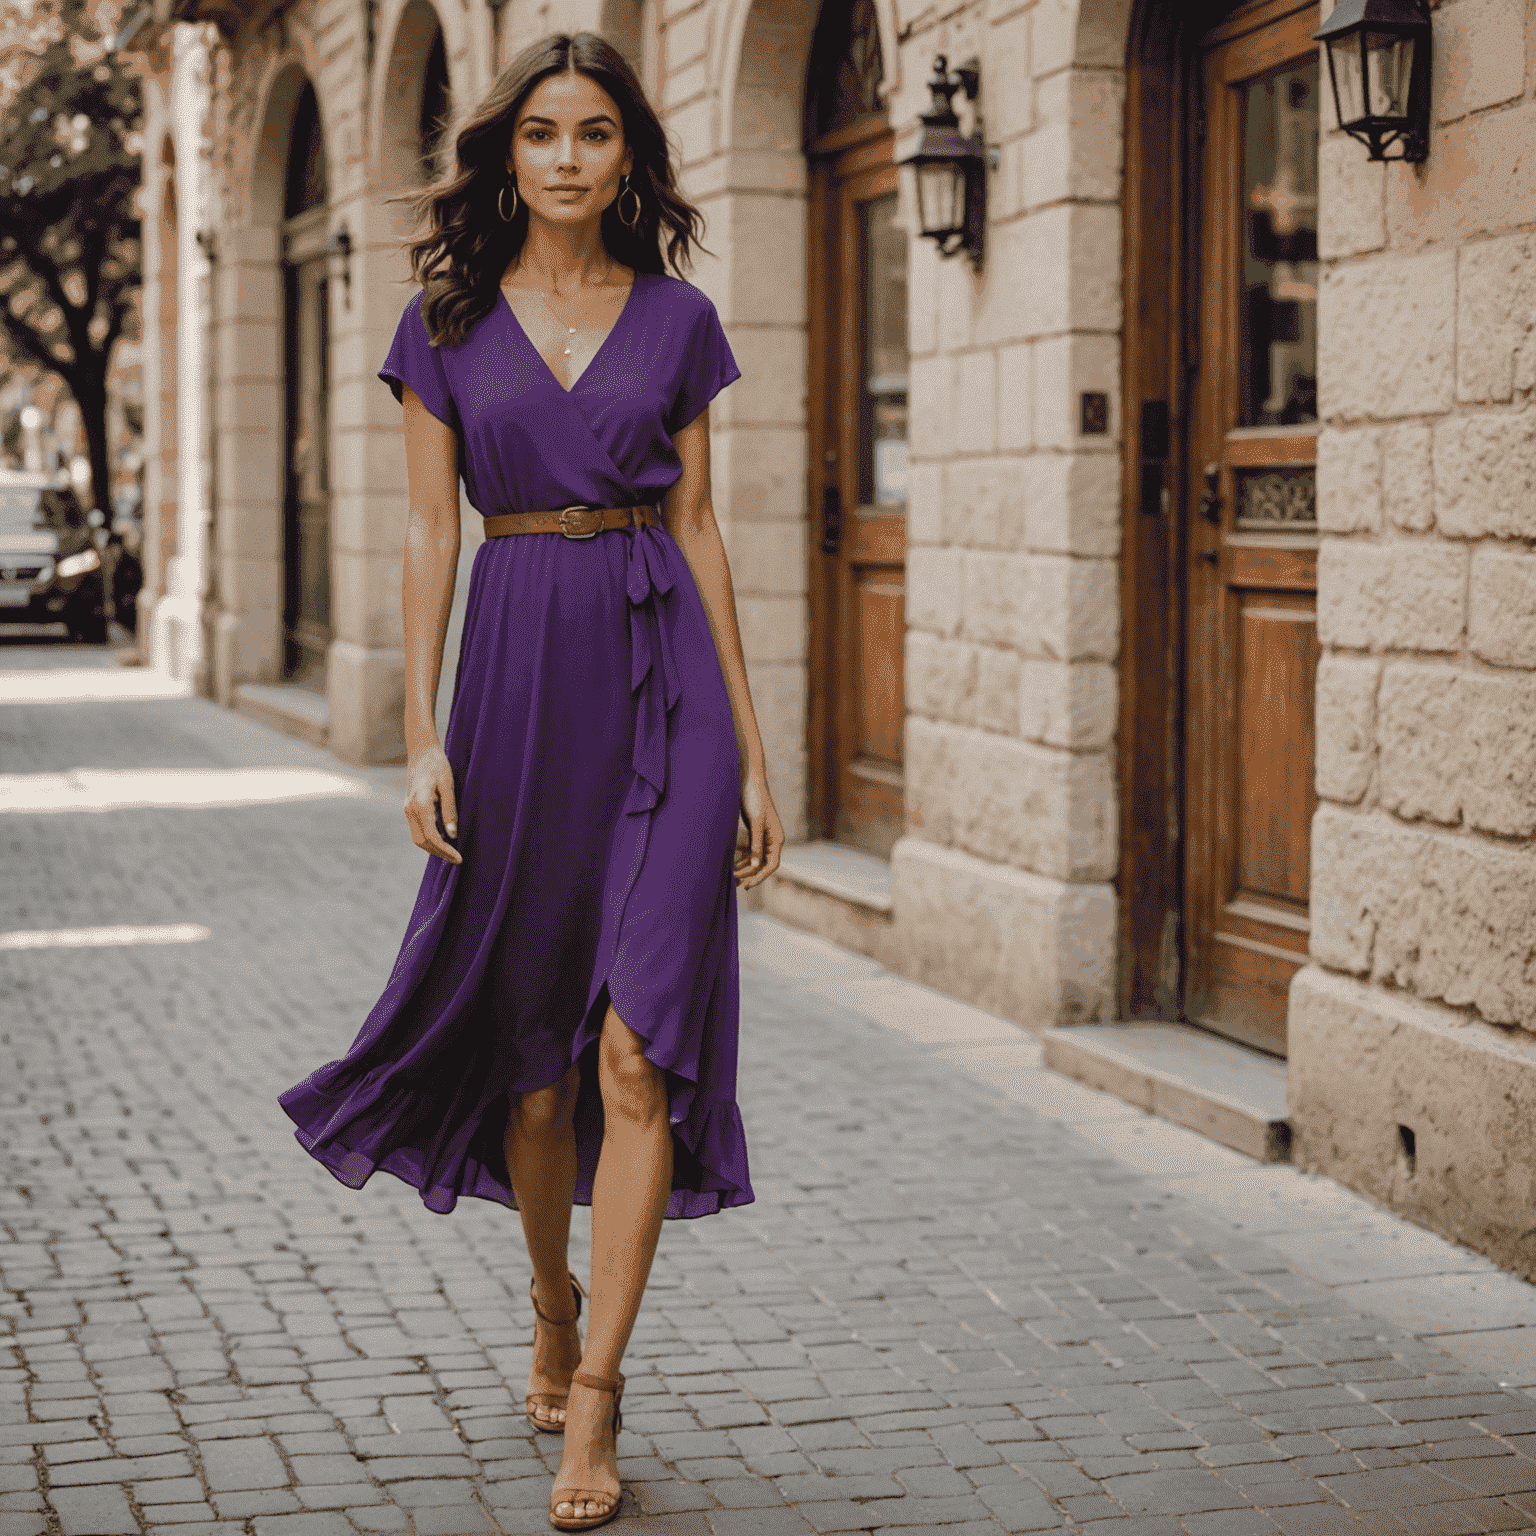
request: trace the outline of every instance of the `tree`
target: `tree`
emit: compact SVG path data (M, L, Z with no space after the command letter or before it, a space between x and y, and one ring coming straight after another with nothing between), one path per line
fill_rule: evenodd
M111 517L110 470L106 415L108 366L114 345L132 323L139 279L140 229L136 200L140 179L141 94L138 79L111 46L117 14L82 0L35 0L30 9L8 7L4 31L0 33L0 324L14 351L62 377L77 403L89 447L95 505Z

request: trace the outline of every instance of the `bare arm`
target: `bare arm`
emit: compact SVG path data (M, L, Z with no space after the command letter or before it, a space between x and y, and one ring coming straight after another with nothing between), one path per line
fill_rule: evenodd
M778 866L784 839L781 823L768 789L763 744L751 699L727 554L712 507L708 408L672 438L682 464L682 473L663 499L664 522L683 554L699 590L717 650L732 709L741 766L741 805L750 833L750 847L737 858L735 876L739 887L750 888L768 877Z
M460 514L456 437L452 429L437 419L408 387L403 392L409 503L403 563L403 628L406 690L404 730L408 761L408 787L404 811L416 846L453 863L461 862L460 853L442 840L436 825L438 807L449 836L457 836L455 793L451 769L437 737L435 703L452 601L460 543Z

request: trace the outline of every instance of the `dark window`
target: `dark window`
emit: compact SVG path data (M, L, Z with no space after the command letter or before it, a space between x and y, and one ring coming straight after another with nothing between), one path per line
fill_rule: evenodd
M1318 186L1316 172L1319 132L1319 74L1316 60L1307 60L1244 85L1244 209L1247 237L1243 260L1244 301L1239 424L1243 426L1291 425L1316 421L1317 381Z
M440 29L435 33L425 66L418 132L422 174L425 181L432 181L438 173L437 157L441 137L447 125L450 108L450 85L443 34Z
M296 105L290 136L286 178L285 217L291 217L324 205L327 200L326 168L322 131L316 96L312 86L306 83Z
M884 78L877 14L872 0L831 0L823 9L812 46L809 70L809 111L806 119L813 140L882 109L879 91Z

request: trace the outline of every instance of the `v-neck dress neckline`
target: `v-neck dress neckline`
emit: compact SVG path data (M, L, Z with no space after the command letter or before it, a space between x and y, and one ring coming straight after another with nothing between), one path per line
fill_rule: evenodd
M567 386L562 384L550 365L534 343L517 315L505 290L498 283L498 293L522 340L546 370L551 381L566 395L572 395L592 371L616 333L625 322L643 274L636 268L622 308L610 328L579 375Z

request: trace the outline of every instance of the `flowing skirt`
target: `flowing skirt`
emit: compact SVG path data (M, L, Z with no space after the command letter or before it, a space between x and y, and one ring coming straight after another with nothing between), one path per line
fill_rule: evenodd
M753 1200L735 1088L738 1026L737 904L731 865L739 803L739 758L729 700L705 611L686 561L668 532L649 528L605 533L584 542L533 534L487 540L475 555L445 750L456 780L460 866L429 858L405 938L386 988L348 1051L279 1096L302 1145L348 1187L359 1188L380 1168L417 1187L427 1208L448 1213L462 1194L516 1206L502 1147L511 1096L552 1085L578 1063L576 1201L588 1205L604 1128L595 1050L610 1001L665 1077L675 1168L666 1217L693 1218Z

